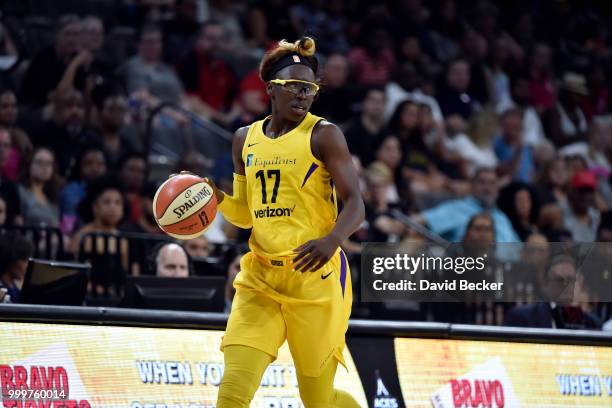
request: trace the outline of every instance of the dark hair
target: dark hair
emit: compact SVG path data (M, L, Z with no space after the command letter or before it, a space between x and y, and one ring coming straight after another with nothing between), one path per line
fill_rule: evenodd
M36 147L28 154L21 170L21 176L22 184L27 188L31 187L30 177L31 175L31 165L37 153L43 150L49 151L53 157L53 172L49 181L45 182L43 189L44 194L49 201L55 203L57 199L62 182L60 177L58 174L58 161L55 152L47 146L42 145Z
M137 151L132 150L125 153L119 158L116 168L120 171L121 171L123 167L127 162L128 161L135 158L143 160L147 166L148 167L147 157L144 153Z
M485 218L489 219L493 228L493 231L494 241L496 240L495 223L495 222L491 213L487 211L486 211L475 214L471 217L467 223L463 239L465 239L465 237L473 226L476 220L481 218Z
M73 167L69 179L74 181L79 180L82 178L81 170L82 162L84 158L88 153L93 152L98 152L102 153L106 165L108 166L108 158L102 146L96 143L92 143L84 146L83 147L78 154L77 164Z
M34 245L28 240L20 234L15 232L9 232L0 236L0 275L4 274L8 268L18 261L22 260L26 260L31 257L34 251Z
M523 182L516 181L510 183L501 190L497 202L498 207L507 215L516 230L518 226L518 215L514 200L519 191L527 190L532 203L532 207L529 216L529 221L532 223L536 223L538 219L541 205L540 204L538 196L531 185Z
M417 107L419 106L414 100L407 99L398 104L394 112L389 121L388 127L389 131L397 133L401 130L401 123L402 113L405 107L409 105L413 105Z
M142 25L138 31L138 35L137 36L138 42L142 41L142 40L145 35L153 32L160 33L160 35L163 35L163 31L161 27L159 25L152 23L146 23Z
M55 27L56 29L56 33L58 33L64 28L68 25L75 23L80 23L81 21L80 17L78 15L74 14L67 14L61 16L57 19L57 23Z
M602 230L612 230L612 210L609 210L602 213L600 218L600 222L598 227L597 236L598 234L598 237Z
M129 212L129 206L125 194L123 185L119 178L111 175L105 175L91 182L87 187L86 195L79 205L79 214L82 220L86 222L90 222L94 219L93 206L96 200L105 192L109 190L115 190L119 192L123 198L124 210L124 219Z
M126 97L126 93L123 87L118 82L114 81L103 80L103 82L95 86L92 91L91 96L92 100L98 111L102 111L105 101L112 98L122 97Z

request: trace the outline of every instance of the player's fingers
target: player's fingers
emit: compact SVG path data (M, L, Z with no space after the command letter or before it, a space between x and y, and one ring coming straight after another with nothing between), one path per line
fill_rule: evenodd
M293 258L293 262L296 263L297 262L307 254L311 252L311 248L309 244L305 244L305 247L304 245L300 247L299 247L295 249L301 251Z
M295 263L294 264L294 269L297 271L301 271L303 272L307 270L306 268L312 261L313 263L313 256L310 252L304 255L304 256L299 262Z
M311 242L312 241L308 241L294 249L293 252L299 252L303 251L303 249L307 247Z
M313 264L309 271L309 272L313 272L318 270L326 264L324 263L326 263L324 259L317 259L317 262Z
M307 263L301 268L301 272L308 272L312 271L313 266L315 266L317 262L317 259L312 257L310 257L308 263Z

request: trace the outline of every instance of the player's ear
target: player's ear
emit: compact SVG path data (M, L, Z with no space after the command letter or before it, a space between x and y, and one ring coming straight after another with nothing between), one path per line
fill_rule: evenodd
M272 98L273 90L273 84L269 82L267 82L266 85L266 92L270 98Z

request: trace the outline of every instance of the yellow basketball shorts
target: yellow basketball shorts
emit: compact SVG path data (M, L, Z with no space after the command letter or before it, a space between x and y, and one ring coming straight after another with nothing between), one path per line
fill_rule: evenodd
M342 355L352 302L352 291L349 267L345 253L340 248L329 262L315 272L302 272L294 271L290 261L264 258L251 252L243 256L240 263L241 269L234 282L236 291L225 334L222 341L221 350L228 345L241 345L253 347L269 354L275 358L281 345L287 340L298 373L305 376L319 377L330 358L335 357L342 364L346 366Z

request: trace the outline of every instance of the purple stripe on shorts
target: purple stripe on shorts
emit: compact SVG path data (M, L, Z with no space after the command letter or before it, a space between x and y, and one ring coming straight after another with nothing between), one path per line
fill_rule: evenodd
M342 289L342 294L344 297L345 290L346 278L347 268L347 264L346 257L343 251L344 250L340 250L341 265L340 280L341 285Z
M301 186L302 187L304 186L308 179L316 169L318 166L316 163L312 163L311 167L309 168Z

